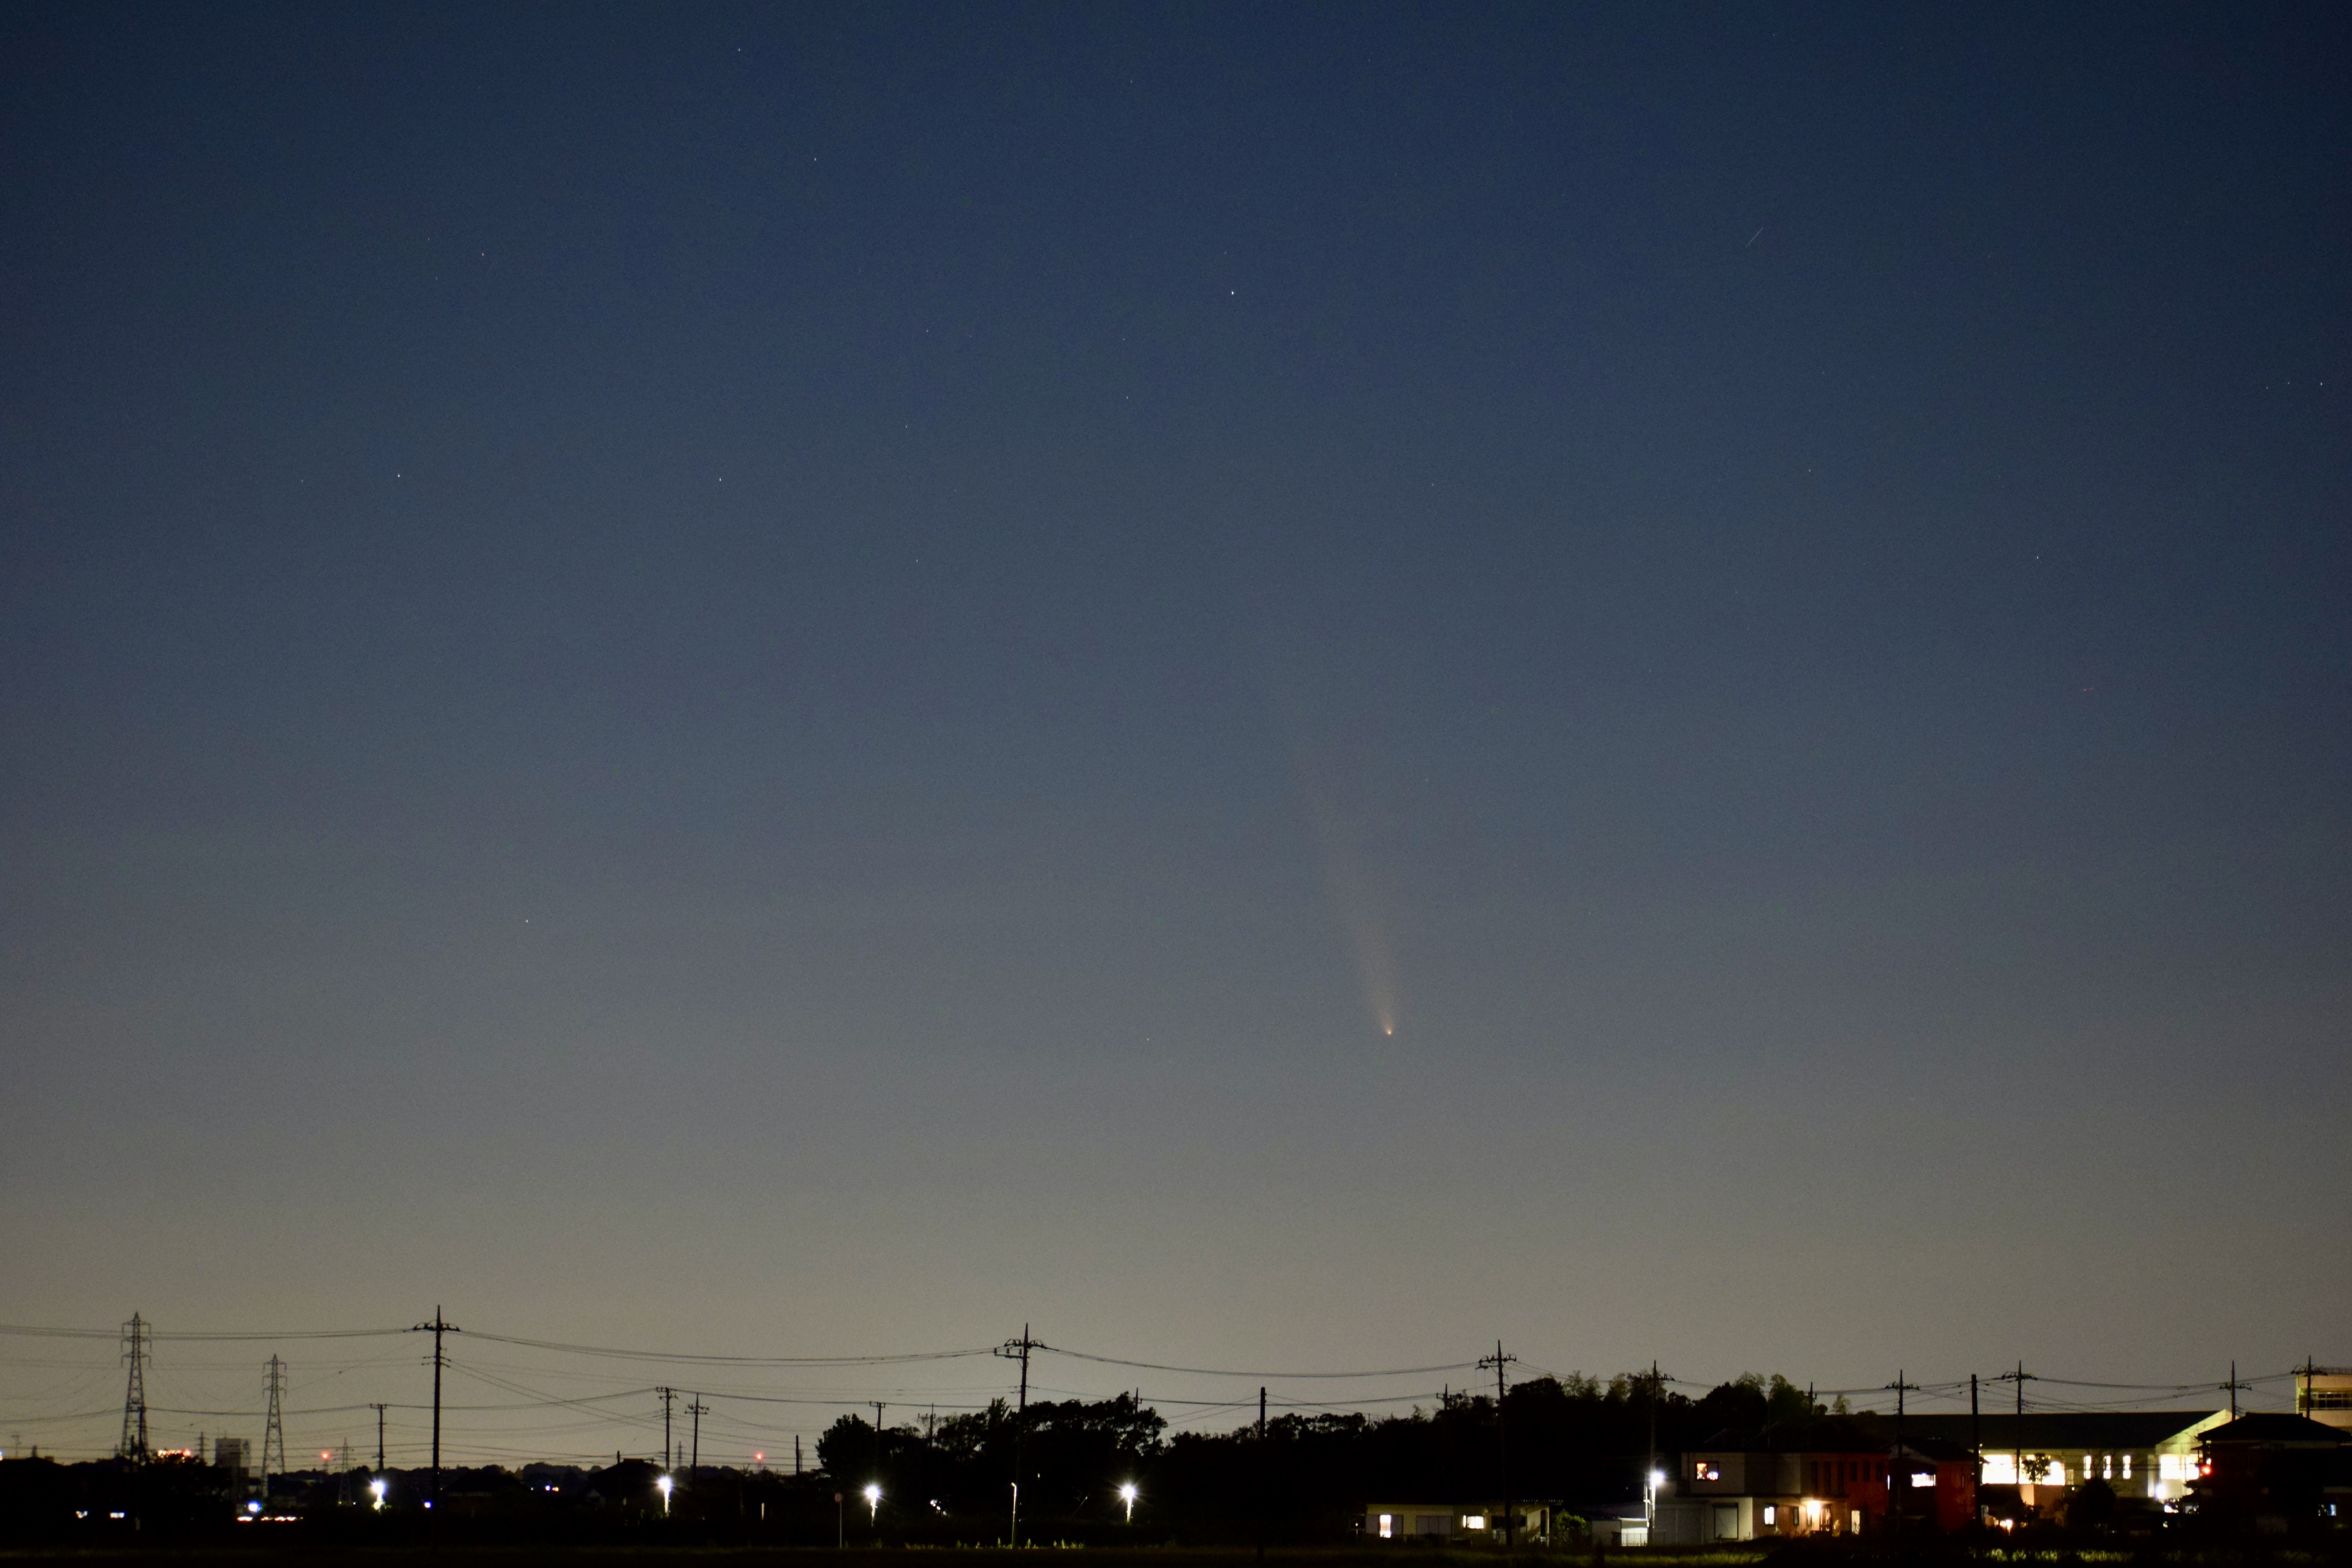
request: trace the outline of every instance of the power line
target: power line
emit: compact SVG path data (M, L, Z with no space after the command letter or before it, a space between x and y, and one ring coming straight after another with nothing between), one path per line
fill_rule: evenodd
M1066 1358L1103 1364L1197 1375L1260 1378L1285 1380L1360 1379L1427 1374L1445 1372L1476 1370L1488 1363L1482 1360L1414 1367L1370 1371L1272 1371L1246 1369L1188 1367L1112 1357L1039 1344L1036 1349Z

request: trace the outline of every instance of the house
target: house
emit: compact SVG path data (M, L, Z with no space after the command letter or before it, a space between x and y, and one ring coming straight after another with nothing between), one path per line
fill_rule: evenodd
M1873 1419L1831 1416L1744 1433L1721 1433L1706 1448L1687 1453L1656 1504L1650 1544L1693 1544L1813 1534L1856 1534L1904 1524L1951 1531L1976 1518L1973 1458L1963 1448L1931 1439L1893 1441Z
M1366 1505L1362 1532L1364 1539L1378 1541L1456 1542L1465 1544L1500 1543L1504 1538L1504 1509L1500 1503L1375 1502ZM1514 1501L1509 1510L1515 1524L1511 1538L1518 1544L1549 1544L1553 1539L1555 1518L1566 1512L1558 1503Z
M1919 1438L1967 1447L1982 1443L1984 1502L2002 1518L2031 1517L2052 1510L2070 1490L2095 1478L2104 1481L2121 1498L2147 1498L2164 1507L2177 1506L2198 1476L2199 1435L2231 1419L2227 1411L2175 1410L2130 1412L2049 1412L1912 1415L1906 1420L1905 1432Z
M2352 1527L2352 1433L2303 1415L2282 1413L2251 1414L2203 1432L2200 1441L2202 1473L2195 1485L2200 1511L2253 1524L2259 1530L2283 1531L2320 1526Z

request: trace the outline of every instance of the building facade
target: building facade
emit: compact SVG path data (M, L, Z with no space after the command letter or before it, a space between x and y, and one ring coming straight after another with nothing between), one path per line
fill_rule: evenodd
M2074 1489L2095 1479L2107 1484L2119 1499L2138 1498L2177 1507L2199 1476L2200 1434L2231 1419L2228 1410L2215 1411L1987 1413L1983 1415L1941 1414L1909 1416L1906 1428L1923 1438L1966 1447L1982 1443L1986 1501L2000 1510L2013 1504L2026 1517L2047 1514Z
M1686 1453L1656 1504L1649 1543L1692 1545L1815 1534L1858 1534L1905 1526L1949 1531L1977 1517L1973 1459L1964 1449L1934 1441L1889 1441L1871 1421L1829 1416L1752 1434L1722 1434L1709 1448Z
M1361 1534L1369 1541L1458 1542L1465 1544L1503 1542L1504 1510L1500 1502L1444 1503L1382 1501L1366 1505ZM1545 1501L1515 1501L1509 1509L1515 1524L1511 1538L1517 1544L1550 1544L1561 1505Z

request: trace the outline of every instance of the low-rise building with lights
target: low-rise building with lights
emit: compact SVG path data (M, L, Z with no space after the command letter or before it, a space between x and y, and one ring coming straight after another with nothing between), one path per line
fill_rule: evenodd
M2047 1516L2074 1489L2095 1479L2106 1484L2119 1499L2147 1499L2161 1506L2177 1506L2198 1478L2200 1435L2231 1419L2224 1411L2052 1412L1923 1415L1909 1416L1906 1429L1925 1438L1967 1447L1982 1444L1984 1501L1997 1510L2014 1509L2013 1517Z
M1893 1439L1880 1424L1869 1418L1830 1416L1745 1434L1721 1433L1707 1447L1687 1453L1660 1494L1647 1541L1652 1545L1694 1545L1814 1534L1855 1534L1883 1531L1893 1521L1916 1528L1955 1530L1975 1519L1974 1463L1967 1450L1928 1437Z

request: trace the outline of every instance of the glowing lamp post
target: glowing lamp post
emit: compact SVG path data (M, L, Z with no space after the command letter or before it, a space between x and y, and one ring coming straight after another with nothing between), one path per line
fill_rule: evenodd
M369 1489L373 1497L373 1509L379 1512L384 1508L388 1484L385 1479L380 1477L372 1480L369 1485Z
M1127 1524L1131 1525L1134 1507L1139 1496L1139 1489L1133 1482L1126 1482L1119 1487L1118 1494L1125 1506Z
M673 1478L665 1473L656 1479L656 1486L662 1497L665 1517L669 1514L674 1484Z
M863 1489L863 1495L869 1507L869 1525L875 1524L878 1520L878 1505L883 1494L878 1482L869 1482Z

